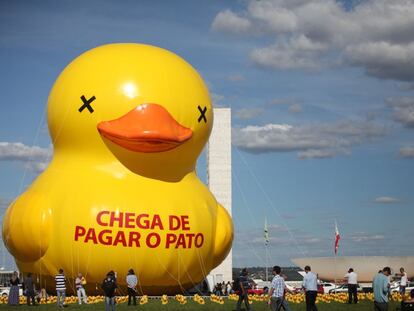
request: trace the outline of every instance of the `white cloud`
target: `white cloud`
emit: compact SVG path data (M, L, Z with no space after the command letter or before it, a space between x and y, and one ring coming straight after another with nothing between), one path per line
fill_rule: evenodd
M46 167L50 159L52 152L51 148L44 148L37 146L28 146L23 144L19 142L15 143L9 142L0 142L0 161L18 161L24 163L26 168L37 173L43 171Z
M15 143L7 142L0 142L0 160L11 160L26 161L30 161L38 159L43 159L47 158L50 154L50 149L43 148L36 146L31 146L31 147L19 142Z
M236 118L245 120L252 119L262 114L264 110L265 109L259 108L244 108L237 110L235 113Z
M414 81L414 43L402 45L403 44L394 44L382 41L380 42L367 42L347 47L344 52L345 60L352 65L363 67L368 75L384 79L392 79L406 81Z
M388 98L386 101L389 106L392 107L394 120L395 120L405 126L410 128L414 128L414 97L401 97L399 98Z
M318 42L314 42L302 35L298 37L291 38L287 41L282 40L276 44L266 47L253 50L251 54L251 58L254 63L262 67L277 69L293 69L297 68L312 69L319 67L319 59L327 47L323 44Z
M233 144L243 150L253 153L276 152L289 152L294 151L299 152L298 156L303 159L308 158L322 158L331 157L338 154L346 154L351 152L352 147L357 146L365 142L384 136L387 133L385 128L376 124L367 122L347 121L336 122L338 123L315 124L300 126L294 126L286 124L269 124L262 126L247 126L243 128L233 128Z
M327 150L321 150L309 149L309 150L298 152L298 157L301 159L318 158L322 159L323 158L331 158L335 155L334 152Z
M356 233L351 236L351 240L355 242L362 242L373 241L384 240L385 236L384 235L376 234L369 234L361 232L360 233Z
M399 199L392 197L386 196L383 196L375 198L374 202L376 203L387 204L399 203L400 201Z
M341 62L348 65L362 67L369 75L384 79L394 79L404 81L414 81L414 18L414 1L398 1L378 0L362 1L349 10L345 9L339 1L331 0L297 1L269 0L250 0L245 9L239 12L227 10L218 13L212 24L212 29L216 31L248 36L253 34L264 36L270 44L263 46L258 46L251 51L251 58L254 63L262 67L276 69L317 68L324 65Z
M250 21L246 19L241 17L229 10L225 10L218 13L214 20L212 24L212 28L214 31L225 32L235 34L244 34L251 31L251 26L252 26Z
M288 32L292 32L296 30L298 26L299 21L296 15L289 8L285 8L278 6L276 1L266 1L260 4L253 2L251 2L248 9L248 16L255 20L255 26L261 25L261 29L264 31L280 33Z
M404 158L414 158L414 147L401 147L399 153L399 157Z

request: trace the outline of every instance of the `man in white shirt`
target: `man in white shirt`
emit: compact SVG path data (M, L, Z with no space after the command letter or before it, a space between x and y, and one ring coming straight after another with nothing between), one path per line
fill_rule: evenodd
M353 268L349 268L348 272L349 273L345 274L344 278L347 279L348 287L348 303L351 304L352 304L352 300L356 305L358 303L357 286L358 288L357 275L354 271Z
M269 304L272 311L277 311L281 310L281 307L283 307L285 311L290 311L289 305L285 299L285 294L287 289L284 281L283 277L280 276L281 270L280 266L274 266L272 272L274 276L269 294L270 297Z
M305 272L306 274L303 279L303 283L302 286L305 290L306 306L306 310L309 311L318 311L317 306L316 308L317 287L317 277L311 270L310 266L305 266Z
M405 295L405 290L408 282L408 278L407 274L404 269L405 268L401 267L399 276L401 276L400 284L399 289L399 291L401 295Z
M131 297L133 301L133 305L136 305L136 298L137 294L136 287L138 283L138 279L134 272L133 268L129 269L128 273L126 277L127 288L128 292L128 305L131 305Z

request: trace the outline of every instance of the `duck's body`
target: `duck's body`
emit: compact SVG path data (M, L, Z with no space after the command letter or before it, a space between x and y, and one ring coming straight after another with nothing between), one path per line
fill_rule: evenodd
M65 102L61 108L56 108L56 101L70 102L71 98L62 97L61 85L84 66L82 58L64 72L56 84L49 99L49 124L54 139L55 151L51 164L37 179L30 188L12 203L4 219L3 235L6 246L15 257L20 271L34 273L46 278L53 276L59 268L63 268L68 278L73 278L80 272L86 276L90 289L94 289L109 270L117 271L119 283L124 285L126 272L132 268L138 273L141 291L148 294L172 293L189 288L203 280L206 275L225 258L230 249L233 237L231 220L228 214L194 172L195 160L211 130L212 112L210 103L202 96L193 100L195 107L201 103L209 108L205 125L193 121L192 104L189 122L185 116L186 110L177 109L172 106L177 100L175 94L166 107L141 103L159 102L156 93L151 93L146 99L133 102L127 101L121 109L106 103L102 105L102 111L92 116L92 125L81 119L89 116L81 111L65 110ZM132 128L120 117L137 105L144 116L163 115L167 121L173 116L179 123L172 125L181 138L172 139L153 130L154 121L147 126L136 143L122 138L118 133ZM141 45L107 46L108 54L131 50L159 53L159 49ZM74 124L59 124L55 118L60 109L66 119L79 118L79 128ZM105 77L96 76L90 84L96 89ZM84 146L76 140L83 134L88 142ZM136 85L143 89L152 85L142 81ZM131 81L131 71L128 66L126 74ZM148 134L152 135L148 143L143 140ZM126 117L135 116L137 110L133 110ZM104 111L105 105L110 105L110 113ZM68 134L68 128L79 132ZM178 92L177 85L168 85ZM103 97L107 84L98 99ZM147 121L133 121L133 125ZM195 156L191 154L191 148L195 148ZM98 102L94 106L97 111L100 107ZM197 131L201 131L202 136L198 136Z

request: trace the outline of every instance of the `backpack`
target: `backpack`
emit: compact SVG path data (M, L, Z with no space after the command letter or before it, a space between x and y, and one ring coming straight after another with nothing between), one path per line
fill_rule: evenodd
M102 284L102 288L107 296L111 296L114 294L116 287L117 287L114 279L109 277L107 278L105 278Z

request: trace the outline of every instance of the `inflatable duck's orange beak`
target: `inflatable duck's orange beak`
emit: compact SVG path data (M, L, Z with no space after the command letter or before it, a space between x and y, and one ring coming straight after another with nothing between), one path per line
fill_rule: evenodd
M173 149L177 147L192 137L192 130L181 125L177 122L165 108L157 104L144 104L135 108L120 118L109 121L102 121L97 126L99 132L103 136L118 145L131 151L148 153L157 152L161 152Z

